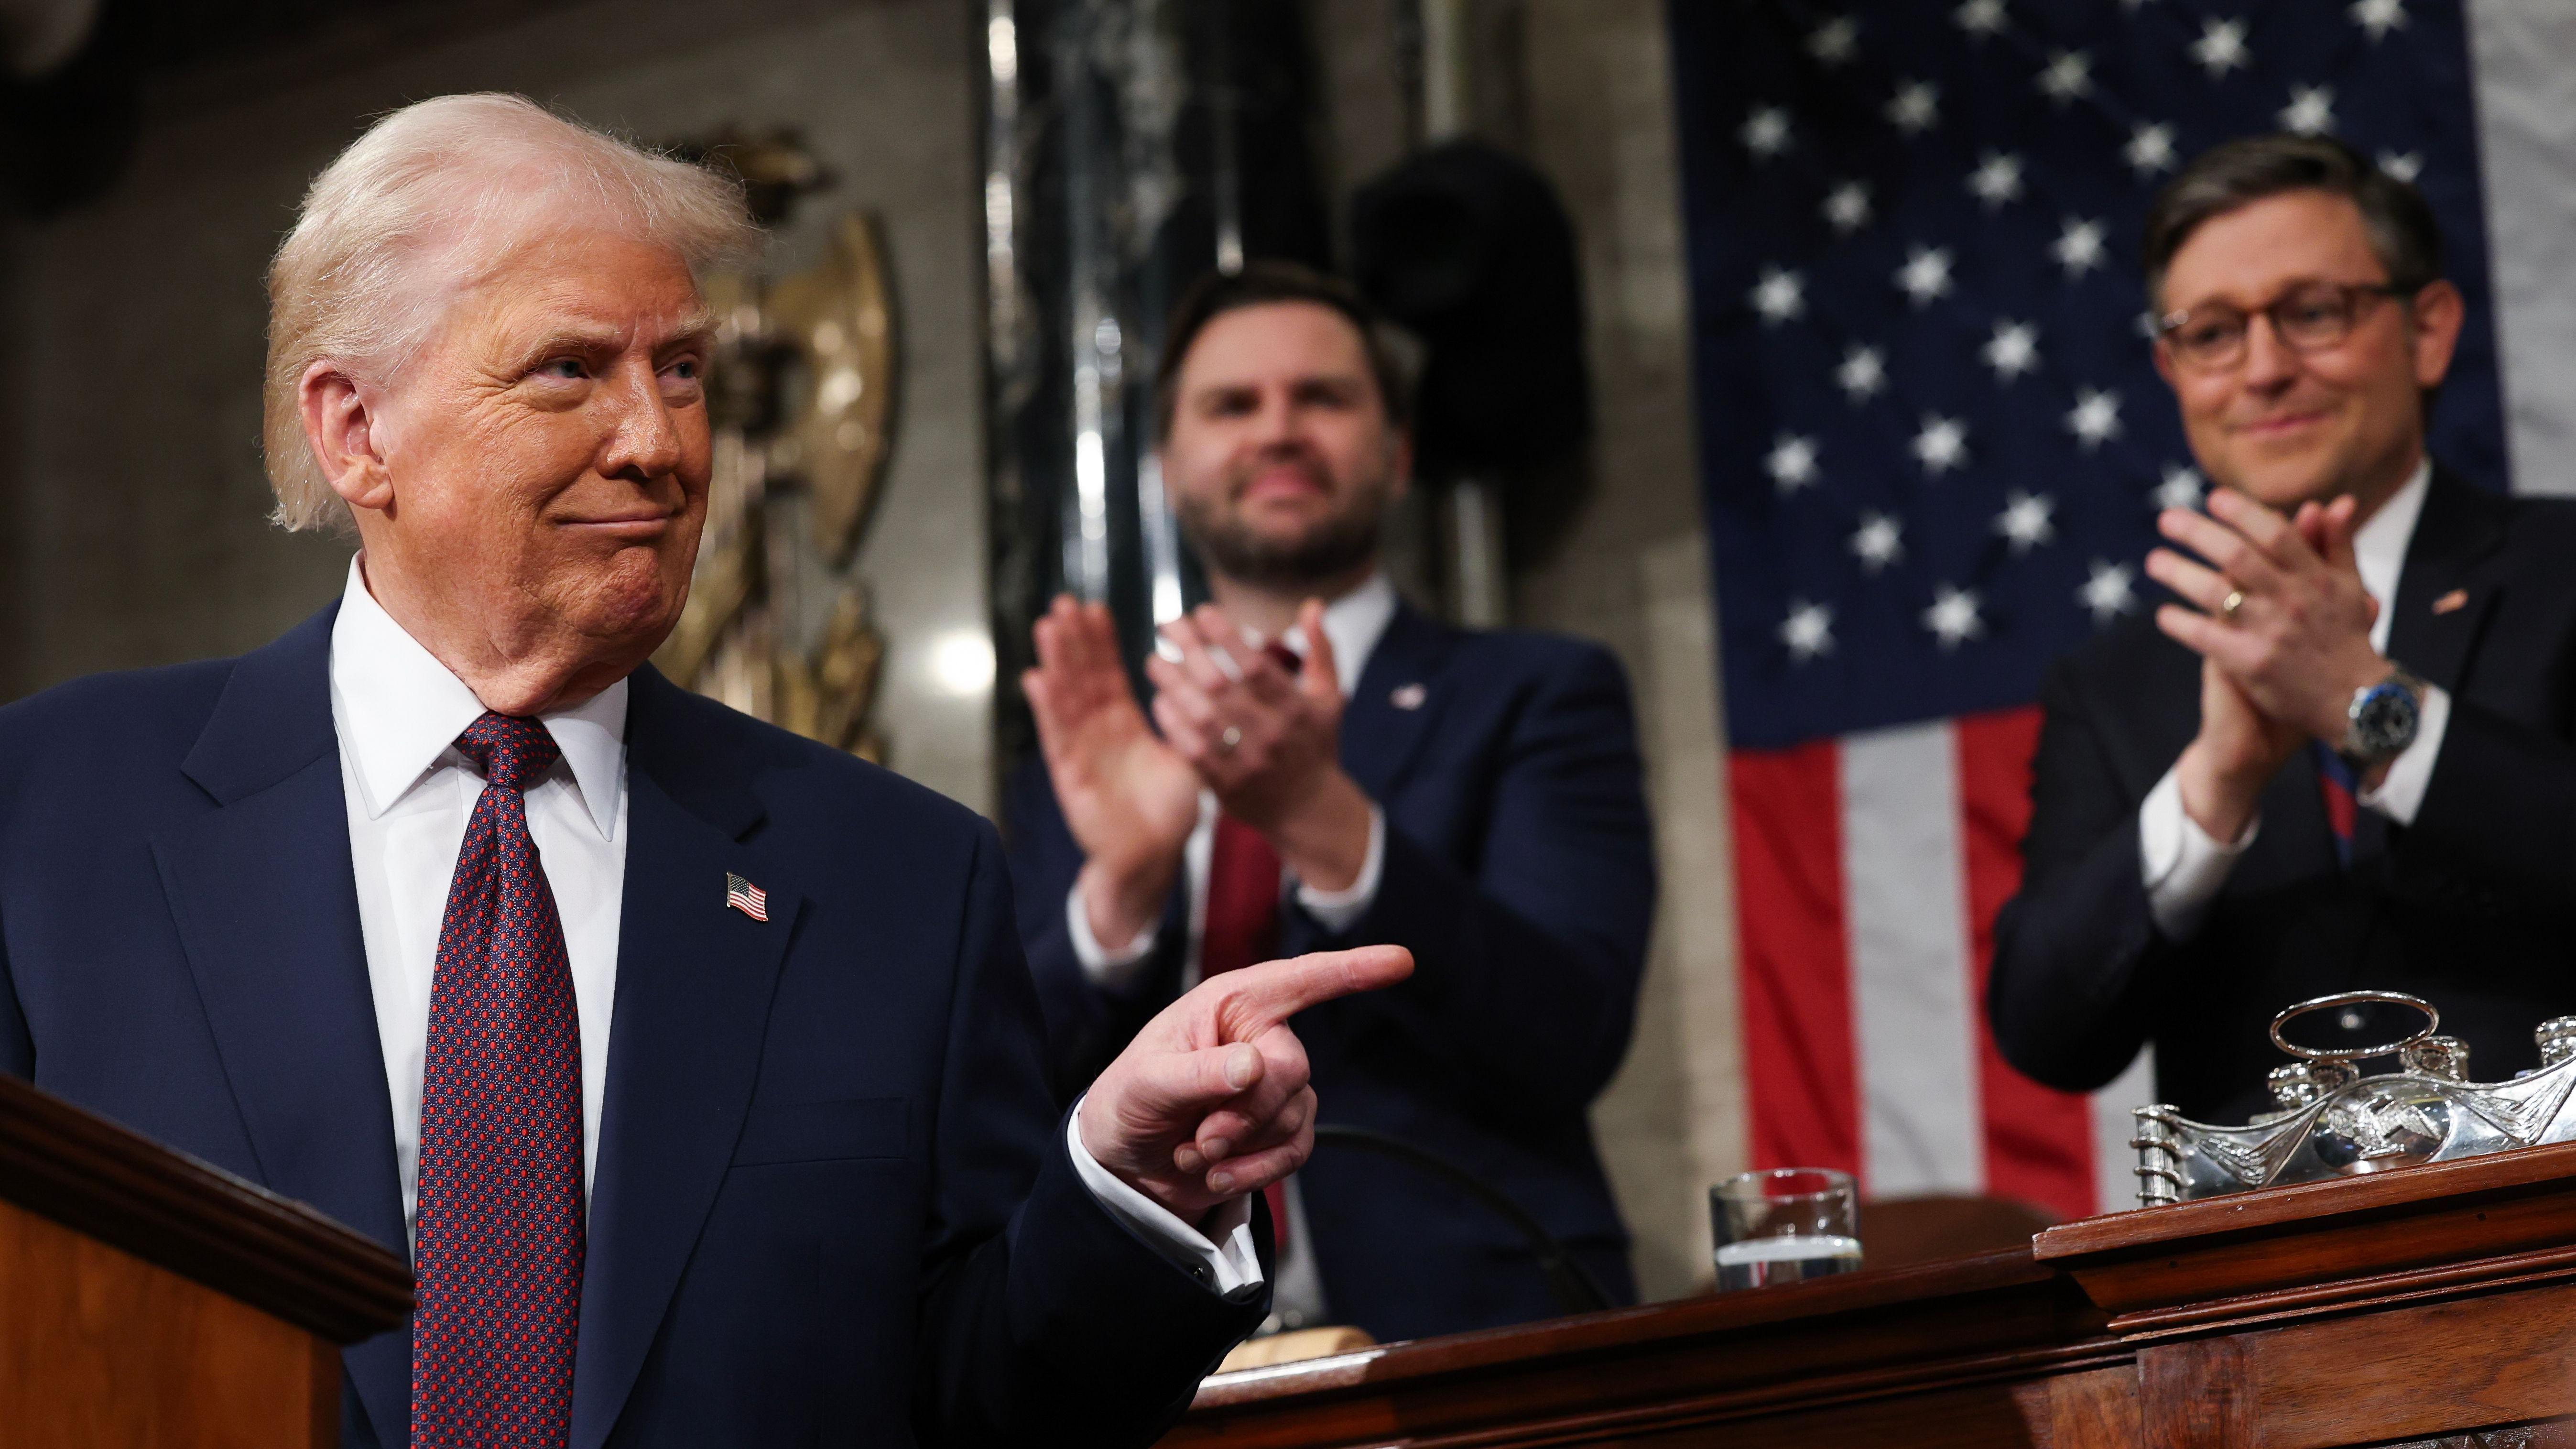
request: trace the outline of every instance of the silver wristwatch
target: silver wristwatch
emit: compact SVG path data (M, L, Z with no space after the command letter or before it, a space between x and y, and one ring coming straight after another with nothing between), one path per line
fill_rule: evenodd
M2414 743L2420 726L2425 682L2399 666L2393 665L2388 675L2378 682L2356 690L2347 710L2346 730L2336 750L2357 768L2368 768L2394 758Z

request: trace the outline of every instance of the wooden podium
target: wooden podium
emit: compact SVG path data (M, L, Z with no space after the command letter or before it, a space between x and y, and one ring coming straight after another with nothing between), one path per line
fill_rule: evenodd
M15 1078L0 1076L0 1443L16 1449L324 1449L337 1441L341 1376L338 1346L396 1327L411 1307L410 1273L398 1257L327 1218L50 1097Z
M2037 1446L2041 1449L2315 1449L2367 1445L2515 1449L2575 1445L2576 1365L2576 1143L2106 1216L2049 1229L2020 1251L1424 1341L1208 1379L1165 1447L1511 1449L1521 1446Z

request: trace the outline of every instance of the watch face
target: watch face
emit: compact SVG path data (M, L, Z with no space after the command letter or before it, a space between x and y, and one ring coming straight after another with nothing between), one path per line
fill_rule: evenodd
M2418 704L2411 691L2392 681L2372 688L2352 711L2352 723L2359 742L2370 755L2396 754L2412 742L2418 722Z

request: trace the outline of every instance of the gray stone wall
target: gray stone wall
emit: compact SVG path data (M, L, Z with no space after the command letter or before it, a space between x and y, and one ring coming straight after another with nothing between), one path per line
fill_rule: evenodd
M133 163L108 197L24 236L0 308L21 314L4 334L22 411L6 452L19 462L12 588L22 597L17 665L0 656L0 687L18 693L87 672L235 652L260 644L335 595L345 572L348 544L271 529L258 445L265 265L307 180L377 114L418 97L466 90L514 90L648 141L701 137L721 127L797 126L838 180L777 237L773 256L790 270L819 256L824 225L846 207L881 216L899 312L902 382L892 463L859 565L891 645L875 718L897 768L981 809L990 806L989 694L955 694L933 676L929 652L946 636L985 631L981 464L978 95L970 16L953 0L740 0L722 7L668 0L553 5L521 20L480 19L440 38L266 56L161 86Z
M1622 1073L1595 1108L1596 1129L1636 1240L1635 1267L1649 1297L1678 1296L1710 1281L1706 1186L1744 1165L1732 911L1714 640L1693 428L1686 277L1662 0L1524 0L1521 23L1527 150L1574 212L1582 254L1597 434L1584 470L1585 498L1543 553L1513 568L1515 622L1599 638L1623 657L1637 694L1663 887L1636 1039Z

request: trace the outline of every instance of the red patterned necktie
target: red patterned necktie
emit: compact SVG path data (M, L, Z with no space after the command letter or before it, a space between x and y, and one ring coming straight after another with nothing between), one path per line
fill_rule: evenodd
M2357 779L2349 764L2343 757L2321 741L2310 741L2319 779L2321 796L2340 864L2349 869L2357 823Z
M1211 849L1201 948L1201 974L1204 979L1272 958L1278 946L1282 863L1262 834L1232 816L1219 813ZM1264 1188L1272 1218L1275 1246L1283 1258L1290 1249L1283 1179Z
M487 780L466 829L439 938L428 1032L419 1149L411 1442L418 1449L559 1448L568 1442L578 1307L585 1250L577 1012L559 914L528 827L524 794L560 756L555 742L537 721L486 712L456 740L456 748Z
M1236 818L1220 812L1212 841L1207 902L1202 925L1201 979L1269 960L1277 953L1280 935L1280 899L1283 886L1283 863L1263 835ZM1265 1186L1264 1195L1271 1214L1276 1255L1285 1260L1292 1251L1284 1179ZM1303 656L1275 639L1261 646L1264 653L1293 678L1302 670Z

